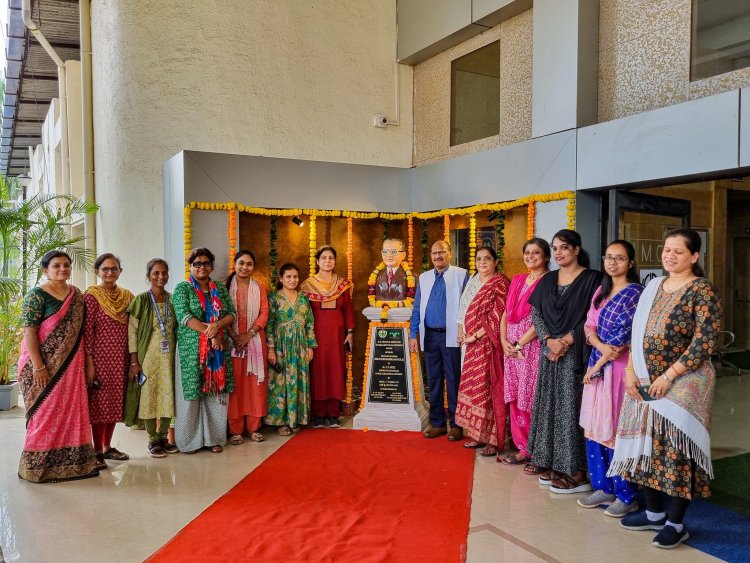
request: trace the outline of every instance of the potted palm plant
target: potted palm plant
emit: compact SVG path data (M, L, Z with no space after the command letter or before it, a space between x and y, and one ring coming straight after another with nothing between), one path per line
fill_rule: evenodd
M42 194L26 199L21 192L21 188L17 181L0 176L0 410L8 410L18 404L18 389L16 367L22 337L21 324L21 305L23 297L27 290L38 282L42 274L40 267L41 257L50 250L59 249L69 253L75 267L89 267L93 259L94 252L81 248L84 237L71 235L72 225L86 214L97 212L98 206L94 203L80 200L71 196Z

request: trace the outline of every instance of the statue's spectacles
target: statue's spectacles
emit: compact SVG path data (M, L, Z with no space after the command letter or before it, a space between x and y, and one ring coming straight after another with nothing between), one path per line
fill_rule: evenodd
M386 249L381 251L382 256L395 256L400 253L405 251L402 250Z

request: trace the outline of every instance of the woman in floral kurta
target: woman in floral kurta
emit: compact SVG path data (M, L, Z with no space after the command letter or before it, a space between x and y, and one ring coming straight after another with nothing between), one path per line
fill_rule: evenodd
M269 369L268 412L265 420L268 425L280 426L279 431L280 435L287 435L297 430L300 424L308 424L310 413L309 366L312 355L312 349L317 347L313 326L314 322L311 306L307 297L296 289L299 279L297 267L285 263L280 270L281 287L269 296L269 317L266 329L270 364L276 363L280 370Z

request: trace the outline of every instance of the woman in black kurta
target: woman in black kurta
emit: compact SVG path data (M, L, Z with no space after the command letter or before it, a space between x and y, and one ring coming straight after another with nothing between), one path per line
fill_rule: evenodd
M553 257L561 268L544 276L529 300L532 306L532 319L542 346L542 350L529 437L529 450L533 463L538 469L540 485L550 486L550 492L569 493L591 491L586 471L586 452L583 432L579 425L579 419L583 387L582 379L590 350L584 332L587 308L602 277L600 272L588 269L590 257L582 248L580 234L566 229L558 232L552 240Z

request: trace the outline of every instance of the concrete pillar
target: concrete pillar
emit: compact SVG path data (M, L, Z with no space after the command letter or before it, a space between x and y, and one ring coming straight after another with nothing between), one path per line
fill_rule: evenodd
M532 137L538 137L595 123L597 118L598 32L599 0L534 0L533 45L532 124Z

